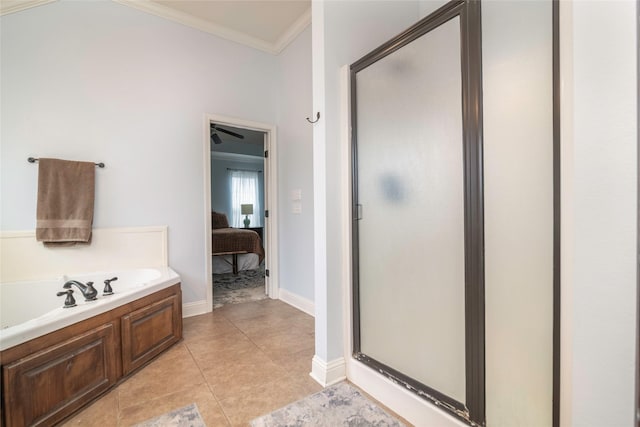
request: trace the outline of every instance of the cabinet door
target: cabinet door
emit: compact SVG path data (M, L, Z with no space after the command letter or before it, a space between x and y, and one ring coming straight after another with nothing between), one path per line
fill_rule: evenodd
M182 338L181 299L179 293L135 311L128 315L122 317L122 349L123 371L125 375L140 367L167 348Z
M78 336L19 360L3 367L4 383L4 407L7 426L53 425L111 387L117 381L117 340L113 323L108 323Z

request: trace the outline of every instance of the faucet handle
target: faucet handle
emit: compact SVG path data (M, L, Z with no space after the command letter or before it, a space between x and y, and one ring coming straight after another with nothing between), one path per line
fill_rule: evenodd
M110 284L112 284L110 283L119 279L117 277L113 277L113 278L104 280L104 284L105 284L103 292L103 296L110 295L111 295L114 293Z
M98 292L93 286L94 282L90 281L85 283L87 289L83 291L83 295L85 296L85 301L92 301L98 299L96 298L98 293Z
M57 296L67 295L66 296L63 309L64 308L69 308L73 307L77 305L75 300L72 294L75 292L71 289L66 289L66 290L58 292L57 291Z

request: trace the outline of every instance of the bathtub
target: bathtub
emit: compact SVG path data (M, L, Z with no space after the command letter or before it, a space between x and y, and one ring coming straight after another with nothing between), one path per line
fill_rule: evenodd
M108 311L181 282L179 275L167 266L158 268L144 268L63 276L56 279L31 282L0 283L0 351L4 350ZM56 295L67 280L77 280L83 283L92 281L98 292L98 300L87 302L77 288L73 287L77 307L63 308L65 297ZM114 294L109 296L102 296L104 280L118 277L117 281L111 282Z

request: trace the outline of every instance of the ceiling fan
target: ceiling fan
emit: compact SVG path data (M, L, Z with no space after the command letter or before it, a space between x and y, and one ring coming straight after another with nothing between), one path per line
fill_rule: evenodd
M215 144L219 144L223 143L222 139L219 136L217 132L219 132L227 134L236 138L243 139L244 139L244 136L238 133L220 127L212 123L211 124L211 141Z

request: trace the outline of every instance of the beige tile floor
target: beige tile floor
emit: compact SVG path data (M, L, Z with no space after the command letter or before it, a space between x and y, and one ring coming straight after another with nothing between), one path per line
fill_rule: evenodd
M184 340L68 421L64 426L129 426L195 402L208 427L223 426L243 426L253 419L322 389L309 375L314 349L314 321L312 317L280 301L267 299L248 303L225 306L209 314L184 319Z

